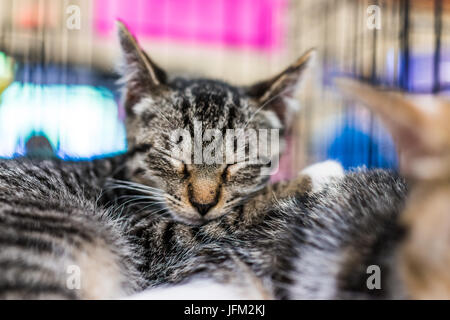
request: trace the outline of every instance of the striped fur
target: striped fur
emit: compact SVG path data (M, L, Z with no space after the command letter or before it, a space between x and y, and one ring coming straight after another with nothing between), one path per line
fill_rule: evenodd
M169 284L181 284L192 279L212 278L221 283L235 283L236 275L244 272L235 261L239 261L249 268L250 273L256 276L272 297L296 299L315 298L337 299L342 298L394 298L405 297L401 283L397 278L397 270L395 264L396 248L404 233L397 221L398 213L402 210L407 189L404 181L392 172L377 170L348 173L344 178L330 182L320 192L305 192L279 200L275 199L271 204L257 210L246 210L234 213L200 227L187 225L159 215L139 214L133 219L137 206L129 213L132 221L129 225L130 233L145 260L145 265L140 267L149 287L165 286ZM369 290L366 285L367 269L370 265L379 265L382 271L382 290Z
M96 166L92 163L79 164L54 161L35 161L24 159L6 160L0 162L0 298L26 298L85 299L116 298L134 292L142 286L141 278L136 269L135 251L129 241L124 237L121 226L109 216L109 212L96 206L96 200L101 190L102 170L108 171L107 166ZM68 285L72 272L72 265L80 270L80 288Z
M405 191L405 184L391 173L381 171L355 173L331 184L319 193L303 193L289 199L274 202L259 210L256 216L254 209L239 211L202 226L190 226L159 214L152 214L160 209L144 209L145 204L127 204L129 189L111 188L111 177L125 178L123 156L92 162L69 163L54 161L32 162L25 159L1 162L1 181L8 180L8 186L2 185L2 202L0 214L2 233L0 264L0 297L5 298L113 298L123 296L145 287L154 287L181 284L191 279L211 278L220 283L234 283L238 274L249 273L256 276L262 287L275 298L338 297L366 297L369 293L365 287L365 265L379 261L389 268L386 263L401 232L396 226L396 216L402 205ZM73 264L82 267L82 280L85 275L91 283L83 283L80 290L68 290L67 285L67 266ZM102 288L102 276L107 275L104 291L95 294L88 288ZM392 292L383 286L384 291L372 293L381 297L389 296ZM93 250L94 254L87 259L83 256ZM308 287L307 283L315 283L316 288ZM327 268L339 271L337 276ZM357 247L362 250L351 250L349 246ZM97 198L101 190L104 185L102 197ZM268 198L262 190L261 197Z
M232 164L228 166L199 164L189 165L167 154L171 142L167 136L168 131L181 127L190 129L195 120L203 121L205 128L225 129L246 126L257 129L280 128L282 133L288 133L292 116L288 101L293 97L311 57L309 52L274 78L249 87L235 87L216 80L170 78L139 48L135 38L121 25L120 38L124 56L124 103L127 113L127 131L129 150L125 155L88 162L73 162L21 159L0 161L0 298L57 298L66 299L119 298L147 288L160 288L208 279L222 284L252 287L263 298L301 298L390 297L395 293L385 286L380 292L366 292L364 267L369 263L379 263L387 270L391 270L386 260L393 256L394 248L402 233L396 222L407 189L403 180L388 172L381 171L353 173L320 189L312 176L304 174L289 182L268 185L268 177L259 175L261 166ZM81 289L72 289L68 282L73 280L70 270L74 266L80 269Z

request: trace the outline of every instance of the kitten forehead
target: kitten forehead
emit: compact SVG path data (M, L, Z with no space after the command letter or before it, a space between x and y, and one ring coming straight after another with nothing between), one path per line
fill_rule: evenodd
M201 79L190 79L178 78L173 80L171 85L177 91L181 98L181 112L186 119L185 123L191 123L194 121L198 121L202 123L204 129L211 128L219 129L232 128L237 125L245 123L248 106L248 102L244 94L237 88L223 82L217 80Z
M219 81L203 79L199 79L197 80L192 80L184 83L185 87L179 88L190 101L193 107L201 107L212 108L221 107L233 105L240 108L240 101L241 95L238 89L225 83Z

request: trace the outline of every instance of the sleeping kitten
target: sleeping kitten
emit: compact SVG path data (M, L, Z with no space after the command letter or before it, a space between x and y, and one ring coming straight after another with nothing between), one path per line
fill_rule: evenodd
M161 201L165 210L174 220L193 225L200 225L227 215L234 221L236 210L241 219L250 219L261 203L269 203L273 190L264 190L270 177L269 172L283 151L284 136L290 129L295 109L294 98L304 74L311 62L314 51L309 51L285 70L271 79L246 87L237 87L217 80L170 77L149 58L123 24L119 23L119 35L124 58L122 69L124 89L123 99L127 115L127 135L129 148L137 151L126 162L126 179L147 186L145 191ZM225 140L215 151L224 153L216 162L208 163L208 159L197 160L198 155L176 156L174 150L200 148L200 158L204 157L210 141L196 140L196 136L203 137L208 136L208 130L215 130L224 140L228 129L244 129L244 134L236 134L227 153ZM278 149L273 148L265 163L248 161L250 149L260 142L250 135L249 129L279 132ZM284 192L288 189L303 192L311 182L300 177L291 185L282 185ZM188 136L176 136L174 140L171 134L184 129ZM235 161L225 161L225 156L230 156ZM244 152L244 158L239 160L239 152Z
M253 241L253 250L265 255L263 246L271 246L273 260L279 263L274 265L269 283L274 297L297 299L395 299L402 298L425 299L448 299L450 295L448 240L450 233L449 215L450 211L450 132L447 127L450 116L450 103L444 97L402 97L398 94L382 92L362 83L341 79L338 86L348 95L364 103L379 115L391 132L399 150L400 172L411 181L411 190L404 205L407 190L405 182L394 173L382 170L356 171L321 186L320 192L310 192L280 201L267 212L259 225L249 229L245 235ZM140 297L155 298L155 293L173 294L211 289L223 296L242 297L242 285L218 287L216 283L209 283L206 288L199 282L194 281L179 288L175 287L148 292ZM235 242L234 249L253 269L256 261L246 257L241 243ZM278 242L271 243L263 231L281 231ZM254 291L250 291L246 298L255 297ZM241 239L243 235L236 231L235 236ZM313 167L303 173L309 173Z
M188 139L171 139L170 132L183 128L193 136L197 133L195 123L202 123L201 135L207 135L207 129L216 129L222 133L229 129L245 128L259 130L280 130L280 148L277 152L282 152L284 136L290 129L295 105L294 98L304 74L311 62L312 51L308 52L285 70L271 79L246 87L237 87L220 81L203 79L171 78L149 58L123 24L119 23L119 36L124 58L122 69L124 89L123 99L127 114L128 145L131 150L119 177L114 177L109 186L113 193L105 192L104 198L120 207L136 246L142 248L140 255L145 257L145 263L140 268L149 286L181 282L199 273L222 280L237 272L236 260L251 266L251 271L270 286L274 268L279 268L273 258L289 220L277 218L266 226L267 215L275 202L296 195L320 190L322 184L330 179L337 179L343 175L342 166L329 162L312 168L291 181L269 184L269 175L260 172L273 163L251 163L247 161L224 163L188 163L193 159L173 156L170 150L176 145L194 144L195 137ZM250 149L254 140L244 135L233 140L235 146L245 139L244 149ZM270 160L275 161L281 154L272 152ZM232 149L234 158L238 157L239 147Z
M133 151L123 170L120 181L113 181L110 187L116 192L107 199L115 199L123 210L131 235L145 260L140 269L150 287L184 283L188 279L208 277L223 283L235 282L236 274L242 272L238 265L246 265L267 291L277 298L296 298L319 297L337 298L352 297L388 297L394 295L386 287L381 291L369 291L365 281L367 262L379 262L382 266L390 264L382 260L388 256L376 250L391 252L401 233L396 221L403 204L406 188L404 181L391 172L379 171L353 173L343 178L340 170L332 171L333 179L322 178L315 173L327 172L324 168L311 168L289 183L267 184L267 177L260 175L261 166L236 163L229 165L193 165L174 158L166 151L175 143L167 133L180 127L187 127L192 134L195 120L206 124L204 128L238 128L248 125L254 128L278 128L285 131L289 128L290 112L290 100L306 67L309 54L271 80L249 87L234 87L217 81L171 78L146 55L123 25L119 25L121 43L125 56L124 77L124 102L128 116L129 145ZM301 277L290 277L293 270L302 270ZM322 283L324 293L314 284L315 280ZM296 281L306 285L303 289L293 285ZM121 189L125 193L118 198L117 192Z
M391 252L394 241L382 241L399 235L396 229L396 215L402 206L406 187L403 180L388 172L357 173L344 177L339 167L331 172L332 180L316 174L326 170L309 169L290 182L271 185L260 170L272 166L271 162L250 163L246 161L217 164L188 163L171 152L175 145L185 145L187 140L172 139L171 130L184 129L195 136L195 122L201 122L203 129L251 128L280 130L281 152L283 136L289 129L292 118L292 99L310 60L310 52L274 78L248 87L236 87L216 80L171 78L147 56L124 26L120 24L120 40L124 55L124 103L127 115L128 152L124 155L90 162L34 161L21 159L1 162L0 183L0 228L5 236L0 242L0 296L4 298L117 298L147 287L165 289L170 285L181 284L216 283L250 292L261 298L349 297L388 296L389 291L367 292L363 269L369 261L384 263L385 252ZM275 153L270 161L280 156ZM240 148L231 148L237 154ZM248 142L243 149L252 147ZM234 144L239 145L241 135Z
M247 273L268 275L272 267L272 246L266 246L270 250L262 254L259 247L253 248L251 238L246 239L246 231L259 223L273 200L304 192L314 185L310 176L301 176L291 182L267 186L269 176L261 174L261 170L271 166L271 162L259 163L188 164L168 153L174 142L170 138L169 131L182 128L192 131L196 121L201 122L204 129L213 128L221 130L241 128L289 130L293 111L285 101L293 97L301 78L309 63L312 52L306 54L286 70L273 78L249 87L235 87L220 81L204 79L169 78L162 69L156 66L140 48L124 26L120 25L120 38L124 56L124 103L127 114L127 130L129 150L125 155L88 162L43 161L22 159L0 161L0 226L3 236L0 242L0 298L117 298L137 291L144 287L181 282L199 273L220 280L235 279L249 263L264 271L249 269ZM276 246L278 231L260 230L271 236L266 240ZM275 152L269 160L276 160L280 155ZM246 260L236 250L245 250ZM248 140L241 148L250 148ZM233 144L239 146L241 136Z

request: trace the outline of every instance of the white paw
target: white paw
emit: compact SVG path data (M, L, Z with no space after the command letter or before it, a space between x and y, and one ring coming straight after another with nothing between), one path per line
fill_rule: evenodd
M185 284L149 289L137 294L126 297L125 299L138 300L249 300L262 299L266 298L261 292L251 287L229 284L221 284L214 281L206 280L195 280Z
M320 191L328 183L334 180L338 180L344 176L344 170L341 164L335 161L328 160L326 161L317 163L307 167L300 172L300 174L309 176L312 181L312 191L315 192Z

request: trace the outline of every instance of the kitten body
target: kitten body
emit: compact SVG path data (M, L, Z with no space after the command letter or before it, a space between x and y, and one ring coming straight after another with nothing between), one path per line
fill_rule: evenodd
M379 221L381 231L385 230L384 219L396 224L395 214L403 201L402 194L384 192L404 183L398 178L388 179L389 173L369 175L357 174L354 180L346 178L336 194L322 194L333 198L338 215L321 214L320 211L329 212L333 202L320 204L320 197L302 198L320 190L306 174L288 183L268 184L268 177L260 174L262 164L252 165L246 162L228 163L223 165L189 163L185 159L175 158L166 151L174 144L188 144L186 139L172 141L163 133L185 127L191 134L195 134L194 122L202 122L204 135L207 128L217 128L221 131L231 128L279 129L282 146L292 118L291 103L310 61L311 53L306 54L275 77L248 87L236 87L212 80L171 78L149 58L126 28L119 24L119 36L124 55L124 102L127 113L130 147L140 150L127 163L128 176L125 185L159 200L162 207L155 210L158 214L147 214L144 209L132 209L139 219L130 221L133 236L142 248L148 264L141 269L150 286L157 286L168 283L181 283L197 274L209 275L222 281L236 269L235 258L249 266L252 272L278 297L302 297L280 289L288 269L295 269L292 263L298 255L296 248L305 254L314 251L307 244L307 239L291 240L299 237L290 229L299 226L306 231L309 226L314 227L312 232L325 241L329 238L336 242L336 248L321 252L328 256L335 254L343 259L329 266L337 271L348 260L336 249L351 242L354 235L366 239L368 234L357 234L350 217L355 216L355 225ZM367 241L364 256L369 260L374 242L383 240L384 234L375 234L373 242ZM331 225L323 230L318 228L335 219L336 230L342 229L341 238L335 236ZM309 199L317 205L310 204L313 214L309 215L300 206ZM282 210L276 206L284 201L291 204L291 210ZM337 290L331 297L341 297L342 290ZM372 203L374 209L367 209L364 201ZM348 204L347 197L361 199ZM354 187L359 193L352 192L352 182L358 182ZM256 142L249 139L248 146ZM346 233L350 228L353 233Z
M156 213L157 208L145 209L145 205L127 203L129 189L110 188L110 177L126 180L125 155L91 162L30 161L23 159L2 162L1 181L8 181L8 185L3 185L1 214L4 220L1 227L23 247L17 248L16 243L4 242L1 257L10 268L9 272L2 272L4 283L9 282L2 292L5 298L111 298L122 297L145 288L167 288L181 285L186 289L198 282L213 281L215 287L236 292L236 297L271 298L344 298L390 297L391 293L383 281L382 291L370 292L365 286L368 266L374 264L382 265L383 277L391 271L389 261L399 233L396 223L396 215L402 206L405 190L405 183L390 172L378 171L353 173L332 181L317 192L302 192L292 196L268 199L277 185L262 190L257 194L265 205L255 214L255 209L237 211L202 226L191 226ZM81 268L82 290L72 290L66 285L71 274L66 269L73 264ZM253 287L252 296L238 295ZM164 291L149 291L152 298L159 292L164 296ZM33 274L26 272L20 268L33 268ZM25 280L34 279L32 287ZM16 263L19 256L23 264ZM97 293L90 290L97 288Z
M138 258L132 245L123 234L123 229L117 221L110 216L108 210L97 206L96 201L101 191L102 172L108 172L109 163L103 162L101 166L90 163L71 163L54 160L39 161L22 158L15 160L0 160L0 299L98 299L117 298L135 292L142 287L143 283L136 267Z
M395 298L404 297L395 269L396 247L402 236L402 229L397 223L398 214L402 209L406 192L406 183L392 172L376 170L350 173L343 178L329 183L319 192L308 192L273 201L256 215L251 211L229 215L200 227L191 226L168 219L142 219L132 229L148 263L143 274L152 288L162 285L186 283L187 279L212 278L220 283L235 283L235 275L245 273L236 263L236 259L246 265L273 297L295 299ZM382 270L381 289L372 290L367 286L368 268L374 264Z
M394 172L382 170L357 170L346 174L344 178L330 183L318 193L310 193L280 202L276 208L292 217L291 240L296 253L292 269L287 277L291 281L289 286L284 286L288 297L292 299L392 299L407 298L403 283L399 277L398 262L398 248L404 238L404 228L399 222L399 214L403 210L407 189L406 182Z

